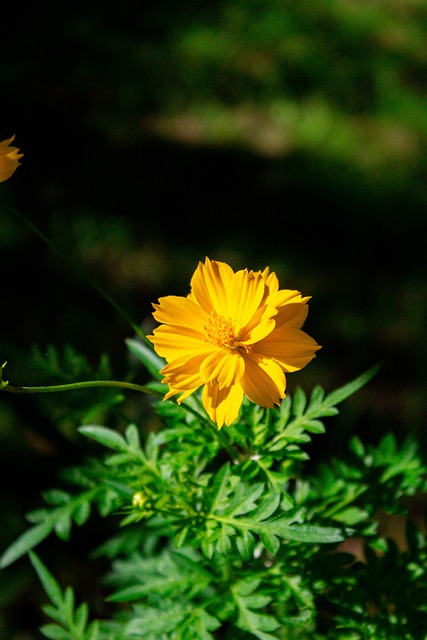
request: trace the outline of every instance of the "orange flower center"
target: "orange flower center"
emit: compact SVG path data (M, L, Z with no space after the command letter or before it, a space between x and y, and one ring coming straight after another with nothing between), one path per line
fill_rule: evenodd
M207 323L204 328L205 331L204 336L205 341L210 342L220 347L233 348L237 348L240 346L236 335L235 334L234 324L232 320L218 314L214 311L212 311Z

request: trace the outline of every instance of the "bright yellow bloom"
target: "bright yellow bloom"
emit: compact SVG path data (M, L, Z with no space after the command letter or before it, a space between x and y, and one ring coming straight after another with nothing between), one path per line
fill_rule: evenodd
M302 297L299 291L279 289L278 277L267 268L261 272L242 270L235 272L228 264L207 259L199 264L191 280L191 291L187 297L169 296L160 298L153 315L160 324L149 338L158 354L168 362L161 372L170 388L164 399L177 394L179 403L203 385L202 400L208 415L221 428L224 424L228 426L236 420L244 395L251 401L263 407L273 407L285 397L286 379L284 374L299 370L311 361L320 347L315 341L300 329L308 313L307 301L311 298Z
M132 506L141 509L143 508L147 501L147 495L146 495L141 491L137 491L139 492L134 493L132 500Z
M13 136L9 139L0 141L0 182L3 182L12 176L16 169L20 164L19 160L23 155L17 147L9 146L14 140L15 136Z

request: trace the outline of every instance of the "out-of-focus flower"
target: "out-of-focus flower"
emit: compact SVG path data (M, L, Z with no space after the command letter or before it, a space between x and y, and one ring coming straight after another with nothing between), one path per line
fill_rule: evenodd
M10 138L2 141L0 141L0 182L3 182L12 176L16 169L20 164L19 159L23 157L23 155L18 148L10 145L15 140L15 135Z
M207 413L219 428L233 423L237 418L244 395L251 401L263 407L273 407L285 397L286 379L284 374L299 370L312 360L320 346L301 329L308 312L308 297L302 297L299 291L280 289L277 276L267 268L261 272L242 270L235 272L227 263L206 259L205 263L199 263L191 281L191 291L187 297L169 296L160 298L153 315L160 324L149 338L160 356L166 359L167 365L160 371L170 388L164 399L180 394L179 403L203 385L202 400Z
M132 500L132 506L137 508L142 509L147 501L147 496L141 491L137 491L139 492L134 493Z

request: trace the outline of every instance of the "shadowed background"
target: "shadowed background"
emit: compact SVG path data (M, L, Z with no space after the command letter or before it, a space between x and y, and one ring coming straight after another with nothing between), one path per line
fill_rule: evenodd
M192 271L205 256L229 262L233 268L263 269L267 265L277 272L281 285L312 296L306 330L324 347L306 370L288 377L290 392L299 384L309 392L315 383L331 391L380 361L383 367L372 382L344 405L324 436L315 437L314 460L342 452L354 432L373 444L390 430L400 439L413 434L425 451L426 315L426 139L427 5L420 0L314 0L298 3L282 0L229 0L210 2L125 2L20 4L9 7L8 31L3 34L0 76L3 97L0 140L16 134L16 143L26 156L12 179L0 186L0 246L2 254L2 311L0 344L6 379L15 384L44 384L56 358L59 378L74 373L61 371L63 350L68 344L96 370L103 353L110 355L111 378L124 378L132 364L123 341L133 334L128 322L9 209L15 208L49 237L53 244L113 297L133 320L151 330L151 304L161 295L187 295ZM25 529L24 514L39 505L39 491L55 485L57 469L80 458L83 445L74 432L82 413L64 417L67 405L79 406L80 399L4 396L0 397L0 457L2 481L2 550ZM25 559L0 577L0 635L13 640L32 640L38 620L19 618L23 605L31 612L33 576ZM78 556L94 546L93 540L76 531L75 548L51 541L52 554L65 554L63 573L70 574ZM144 425L150 410L145 399L130 398L129 414ZM74 375L88 373L76 355Z

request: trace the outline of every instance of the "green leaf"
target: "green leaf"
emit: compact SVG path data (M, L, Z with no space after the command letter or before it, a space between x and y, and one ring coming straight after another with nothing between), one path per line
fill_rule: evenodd
M216 630L219 626L218 620L205 612L202 608L181 600L177 601L164 599L155 606L138 605L135 616L131 618L125 629L125 633L123 637L128 638L132 637L150 640L157 640L169 638L177 640L213 640L212 636L206 630ZM201 628L205 629L200 636ZM201 617L201 623L197 620Z
M256 502L264 490L264 483L255 483L249 486L245 483L241 483L236 486L235 492L228 506L223 510L222 515L233 517L250 512L256 508Z
M177 532L174 536L173 541L174 539L175 548L180 549L186 544L188 539L192 537L192 531L191 527L187 526L185 526Z
M50 640L70 640L71 638L70 634L65 630L59 626L54 624L46 624L41 627L40 630L43 635Z
M349 445L349 449L357 456L361 458L365 457L366 450L365 446L362 442L359 437L355 436L353 436L350 441Z
M292 413L296 416L300 416L303 414L306 407L307 400L305 392L303 391L301 387L297 387L294 393L292 400Z
M327 404L331 407L340 403L344 400L352 395L362 387L374 377L380 368L381 365L376 365L349 383L333 391L323 400L323 404Z
M270 603L272 599L271 595L254 594L248 595L245 599L246 606L252 609L258 609L266 607Z
M153 348L151 348L146 344L138 340L129 338L125 341L127 346L133 355L135 355L142 363L153 378L158 380L162 379L162 375L158 372L165 366L165 361L156 354Z
M131 602L138 600L151 593L151 588L153 589L153 593L162 593L168 591L165 587L173 589L176 583L165 576L163 576L152 579L143 585L135 585L127 587L118 591L109 597L108 596L108 601L113 602Z
M30 560L40 580L47 595L52 603L59 607L62 602L62 592L58 584L45 566L34 552L30 551L29 554Z
M350 526L359 524L368 518L368 513L362 509L356 506L350 506L340 510L334 514L334 520Z
M87 604L83 603L75 610L75 600L73 588L68 587L63 592L59 585L42 562L34 552L30 552L29 557L46 593L53 605L47 605L43 607L43 612L58 624L45 624L41 629L42 633L48 638L52 640L97 640L99 627L98 621L94 621L86 630L89 614L89 609Z
M255 575L251 575L253 576L244 577L237 582L233 588L239 596L247 596L251 594L256 590L257 590L261 582L261 577Z
M268 519L277 509L281 501L282 496L280 492L275 493L270 493L260 504L255 511L252 512L251 517L258 522Z
M276 555L280 547L280 541L278 537L274 534L268 530L260 530L260 538L262 543L266 550L270 552L271 554Z
M85 425L78 429L79 432L93 439L104 446L119 452L128 452L129 447L124 438L118 433L112 429L106 427L94 425Z
M46 521L31 528L25 532L13 543L6 550L3 554L0 560L0 568L3 568L11 564L23 555L36 546L52 532L55 523L51 520L46 520Z
M73 512L72 516L76 524L79 526L83 525L89 517L91 508L91 504L88 500L77 505Z
M74 616L74 624L78 633L83 636L86 626L88 622L89 609L87 603L83 602L76 610Z
M129 602L140 599L148 595L158 594L163 597L176 594L182 595L187 592L202 591L212 578L209 573L203 572L196 566L194 571L192 572L187 568L180 569L176 564L168 563L163 572L155 573L146 573L141 575L141 584L133 585L121 589L107 599L112 602Z
M208 632L217 630L221 626L221 622L215 616L208 614L203 608L198 608L192 612L191 619L189 622L189 627L188 631L192 634L190 637L195 638L198 640L213 640L213 636ZM182 640L185 640L188 636L184 628L182 636Z
M383 455L385 459L389 459L395 456L397 451L397 441L395 435L391 433L388 433L382 438L378 448L379 452Z
M56 521L54 526L54 530L56 534L61 540L66 541L68 540L70 535L72 524L71 517L69 513L63 513Z
M259 613L253 610L263 608L271 602L271 596L260 594L258 592L260 583L258 579L243 579L243 580L232 587L231 591L236 604L238 612L238 616L235 624L238 628L251 633L260 640L276 640L278 639L267 632L276 630L280 627L280 623L272 616L265 613Z
M57 506L65 504L69 501L70 497L69 493L62 490L56 489L50 489L52 490L47 490L42 493L43 498L48 504Z
M119 584L120 589L108 599L114 602L123 602L156 597L170 597L177 596L186 598L203 591L213 578L212 574L197 561L183 553L164 551L158 556L150 558L142 557L123 560L120 564L120 575L127 580L124 587L122 579Z
M59 624L63 624L64 620L63 612L61 609L62 604L60 603L57 607L51 604L43 605L42 609L46 616L47 616Z
M108 598L109 601L114 602L130 602L141 599L148 594L154 593L165 594L165 595L171 590L173 591L176 586L183 586L183 580L172 580L166 576L160 576L155 579L153 579L143 585L136 585L124 588Z
M268 529L268 531L282 538L289 540L307 543L335 543L343 541L346 536L350 536L353 532L351 530L332 527L324 527L308 524L288 524L286 517L283 522L279 519L271 521L267 523L263 523Z
M312 391L310 397L310 404L313 405L320 405L323 401L325 394L325 393L323 389L320 385L315 385L315 386Z
M226 503L225 501L228 491L228 486L230 475L230 466L227 462L217 473L214 477L207 507L207 511L211 513L224 507Z
M308 432L316 434L321 434L325 432L325 427L323 423L319 420L313 419L312 420L308 420L302 425Z
M71 587L67 587L64 592L63 602L61 607L64 611L64 616L65 620L69 621L73 620L74 609L75 603L74 597L74 593Z
M99 621L97 620L93 620L89 626L86 631L86 636L85 640L97 640L99 635Z
M255 538L253 534L248 530L242 530L241 535L236 537L236 545L240 555L244 560L248 560L252 558L254 553L255 545Z
M140 440L139 433L138 429L135 424L131 424L126 428L125 433L126 439L129 445L133 449L140 449Z
M217 535L216 548L218 552L222 555L227 555L231 549L231 537L234 536L235 532L234 528L228 525L223 525L217 528Z

